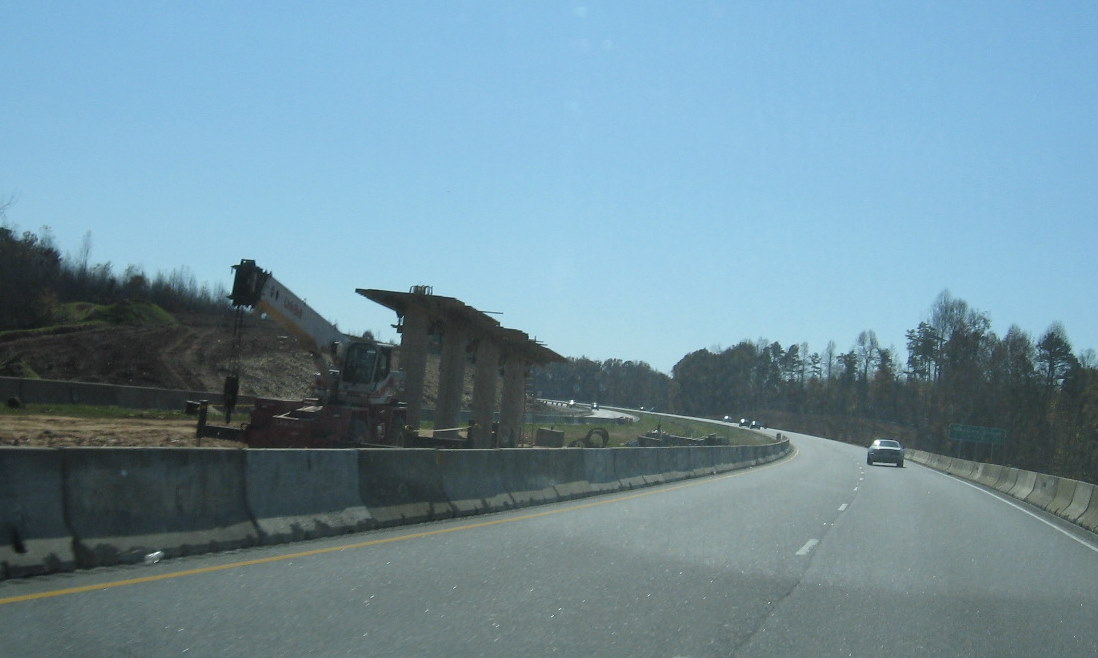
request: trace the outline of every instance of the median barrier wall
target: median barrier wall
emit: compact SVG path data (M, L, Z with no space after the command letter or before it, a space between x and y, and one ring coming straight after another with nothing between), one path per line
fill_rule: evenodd
M608 449L593 449L585 451L583 461L584 477L592 494L609 493L619 491L622 487L620 479L616 476L614 468L614 453Z
M0 579L27 576L59 571L73 570L75 566L71 534L66 526L63 493L63 468L61 452L56 449L29 449L0 450Z
M352 450L299 450L269 449L245 451L245 478L247 506L255 520L261 542L267 544L289 542L366 530L373 525L370 513L363 503L360 493L358 455Z
M757 461L772 461L790 452L788 440L766 446L464 450L408 449L310 450L182 448L0 448L0 579L84 568L203 553L453 517L570 499L729 470Z
M560 499L556 486L558 482L555 472L559 465L555 459L558 454L576 452L554 449L531 448L520 452L509 450L502 453L502 472L505 486L510 493L516 507L522 507L555 502Z
M661 475L665 482L678 481L692 477L694 469L692 460L697 450L705 448L691 447L683 447L678 450L662 450L657 453L656 469Z
M663 450L664 448L637 449L633 448L610 448L613 459L613 471L619 482L621 489L630 489L642 487L655 483L651 478L647 465L657 457L651 450ZM645 453L650 453L647 458Z
M945 457L916 450L907 450L908 458L922 464L996 489L1012 497L1047 511L1093 532L1098 532L1098 496L1095 492L1098 487L1092 484L1024 470ZM995 473L997 468L999 475L992 480L991 474Z
M126 448L66 448L61 450L64 464L64 503L78 565L88 567L137 562L147 554L159 551L170 557L238 548L255 544L258 539L256 528L245 505L243 451L219 449Z
M605 449L596 449L579 448L563 450L548 450L553 481L553 487L559 500L570 500L599 493L588 479L585 462L590 459L594 459L596 452Z
M515 507L514 501L504 484L501 450L455 450L439 451L438 456L443 490L456 514L461 516L506 510Z
M454 516L454 511L443 488L439 463L444 451L432 449L370 449L359 451L360 493L363 502L379 527L425 522Z
M702 450L696 451L692 460L690 477L702 477L717 474L715 463L717 455L713 448L708 448ZM719 446L723 448L726 446Z

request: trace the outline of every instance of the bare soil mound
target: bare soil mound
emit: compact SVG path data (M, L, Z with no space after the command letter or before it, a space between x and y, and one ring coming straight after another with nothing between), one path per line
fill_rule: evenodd
M31 336L23 335L0 343L0 364L7 364L46 379L203 391L220 391L232 364L232 316L226 313L223 317L208 316L178 317L179 324L148 326L118 326ZM270 322L248 317L240 346L241 394L296 399L308 394L316 367L312 355L295 340Z
M233 362L232 314L222 316L177 316L174 325L96 327L76 331L70 326L53 333L20 332L0 342L0 376L36 376L46 379L216 392L220 390ZM188 447L197 445L194 419L158 418L154 413L132 418L89 419L51 415L6 413L0 416L0 445L53 447L68 446L147 446ZM249 315L240 344L241 394L299 400L310 394L316 364L309 351L273 323ZM241 447L239 443L205 438L201 446Z

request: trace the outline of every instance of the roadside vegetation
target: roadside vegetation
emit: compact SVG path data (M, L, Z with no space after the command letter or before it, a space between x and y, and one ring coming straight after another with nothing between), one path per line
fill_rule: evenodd
M1062 324L1054 322L1037 338L1012 325L1002 337L991 330L990 316L943 290L923 320L906 333L906 351L880 344L873 330L862 331L845 353L832 342L821 352L811 351L806 343L784 345L764 339L741 342L730 348L699 350L684 356L668 376L654 371L646 364L613 359L601 362L576 357L536 372L535 386L541 397L592 401L629 407L652 406L677 414L706 417L743 416L764 421L767 425L866 445L875 437L892 436L912 448L1098 483L1098 359L1093 349L1075 351ZM949 427L954 424L1004 429L1006 443L995 445L951 440Z

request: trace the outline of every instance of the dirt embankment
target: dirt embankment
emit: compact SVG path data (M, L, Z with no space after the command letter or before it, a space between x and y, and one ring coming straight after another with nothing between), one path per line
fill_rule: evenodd
M24 332L0 339L0 376L26 377L32 373L45 379L216 392L221 391L225 376L231 371L234 351L233 316L226 314L220 317L176 315L177 324L146 326L123 326L74 330L70 327L45 336ZM93 419L58 416L0 413L0 445L37 446L195 446L195 420L158 418L154 412L124 419ZM311 396L318 364L310 352L275 323L248 315L240 343L241 394L295 400ZM436 399L438 354L429 354L423 403L432 408ZM239 443L205 438L201 446L241 447ZM468 405L472 389L472 368L467 368L464 401ZM246 422L246 417L239 414L233 418L233 424Z
M104 447L244 447L238 442L204 438L199 441L196 436L194 420L146 418L117 418L101 419L79 418L51 415L8 415L0 416L0 446L45 447L74 447L81 446Z
M220 391L233 363L232 316L218 317L177 317L179 324L148 326L122 326L30 336L24 334L0 343L0 376L23 376L26 371L47 379L204 391ZM195 421L157 418L155 414L119 419L93 419L7 413L0 416L0 445L43 446L195 446ZM249 316L240 342L241 394L300 400L310 394L316 364L310 353L294 339L272 323ZM237 443L203 439L202 446L233 445Z
M121 326L30 337L22 337L0 342L0 366L20 364L45 379L50 379L191 390L220 391L232 364L233 348L232 317L179 317L179 324L150 326ZM241 394L294 398L303 397L308 392L316 366L308 351L270 322L249 318L240 342Z

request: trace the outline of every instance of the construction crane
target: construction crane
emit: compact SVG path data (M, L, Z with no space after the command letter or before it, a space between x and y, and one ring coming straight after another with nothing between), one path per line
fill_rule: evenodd
M348 336L325 319L298 296L250 259L233 266L234 278L230 299L237 312L234 327L234 355L223 393L227 425L237 399L240 377L239 347L243 329L243 316L246 309L265 314L295 336L317 359L318 371L315 376L314 397L301 400L256 399L249 422L238 430L209 426L201 415L198 435L241 438L249 447L337 447L375 445L403 446L405 442L405 405L398 399L403 387L403 373L395 367L395 346L365 337Z

